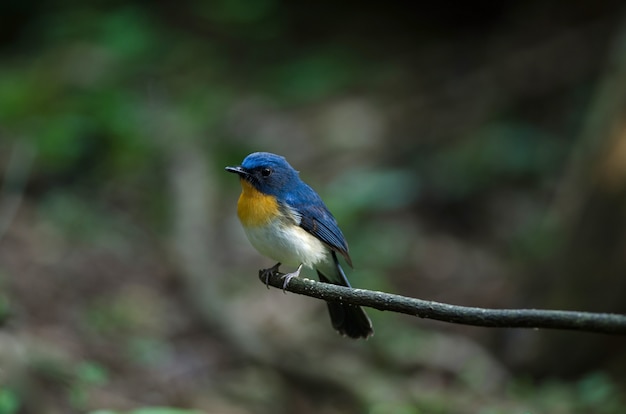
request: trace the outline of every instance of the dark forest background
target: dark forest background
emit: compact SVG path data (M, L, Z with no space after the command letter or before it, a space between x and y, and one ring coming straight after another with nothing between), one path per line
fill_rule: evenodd
M349 275L354 286L462 305L503 308L543 308L626 313L626 9L621 1L517 2L291 2L278 0L30 2L8 0L0 8L0 414L113 413L528 413L626 413L626 338L588 333L465 327L369 310L377 334L367 342L340 338L330 326L323 302L266 288L257 279L257 270L274 264L252 250L234 214L240 184L222 167L237 164L251 151L268 151L283 154L327 203L346 235L355 267Z

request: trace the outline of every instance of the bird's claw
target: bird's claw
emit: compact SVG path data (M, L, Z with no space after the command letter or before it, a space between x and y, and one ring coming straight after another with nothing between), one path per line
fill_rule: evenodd
M286 293L286 288L288 285L290 280L295 277L298 277L303 266L304 265L300 264L296 271L289 273L285 274L280 278L284 279L283 285L282 287L283 293L287 294Z
M289 282L292 278L298 276L294 274L295 272L292 273L289 273L282 276L282 280L283 278L284 280L282 288L284 294L285 293L286 295L286 288Z
M281 264L280 262L270 268L260 270L261 274L265 279L266 288L269 290L269 280L270 276L271 276L279 271L279 268Z

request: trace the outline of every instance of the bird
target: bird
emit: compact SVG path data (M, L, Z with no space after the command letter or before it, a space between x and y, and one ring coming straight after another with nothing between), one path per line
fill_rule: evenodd
M246 235L253 247L263 255L278 263L273 267L260 272L277 271L282 264L297 267L295 271L284 275L284 290L292 277L298 277L303 267L315 269L320 281L346 287L351 287L338 258L339 253L352 268L352 264L347 242L336 220L317 193L299 177L299 172L292 167L283 156L267 152L254 152L244 158L241 165L224 167L226 171L238 174L242 190L237 203L237 214ZM334 302L326 302L332 325L337 332L344 336L356 339L371 337L374 332L371 321L361 306Z

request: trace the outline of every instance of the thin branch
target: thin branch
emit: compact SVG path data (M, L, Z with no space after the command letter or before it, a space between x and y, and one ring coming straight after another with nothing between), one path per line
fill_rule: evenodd
M292 278L285 290L293 293L300 294L332 302L339 302L369 307L383 311L389 311L452 323L486 327L515 328L540 328L583 331L600 333L626 335L626 315L616 314L553 310L521 309L492 309L460 306L424 300L376 291L349 288L320 282L304 278ZM283 285L282 273L274 272L268 277L267 284L282 289ZM259 271L259 278L266 284L266 277L263 271Z

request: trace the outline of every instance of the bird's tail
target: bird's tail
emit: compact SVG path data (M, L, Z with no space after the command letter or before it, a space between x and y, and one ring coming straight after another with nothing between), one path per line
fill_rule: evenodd
M341 334L353 338L367 338L374 333L370 319L365 312L360 306L333 302L327 302L330 317L333 327ZM335 273L334 277L328 277L317 268L318 276L321 282L334 284L341 286L351 287L347 278L337 259L335 252L332 252ZM330 269L324 271L329 274Z

